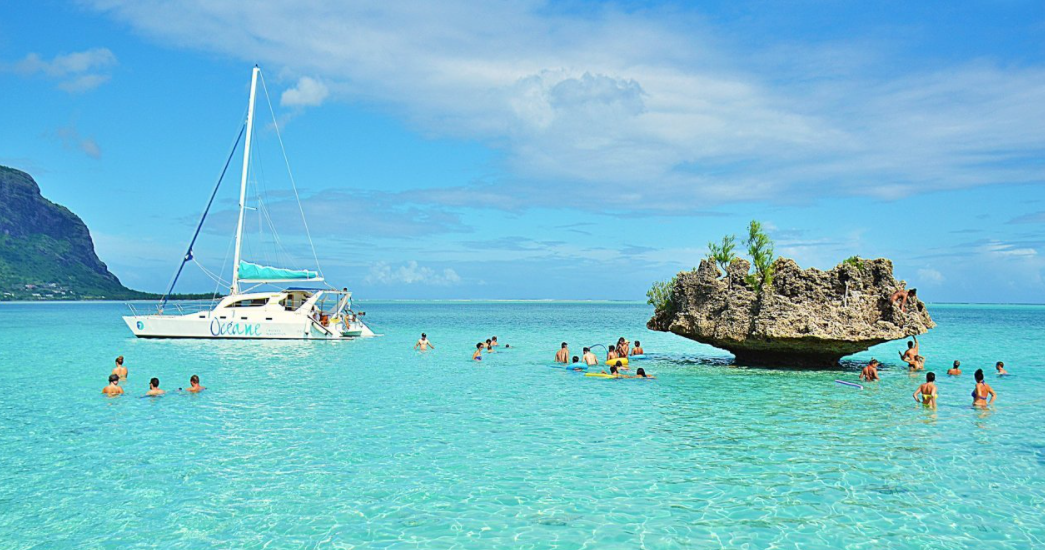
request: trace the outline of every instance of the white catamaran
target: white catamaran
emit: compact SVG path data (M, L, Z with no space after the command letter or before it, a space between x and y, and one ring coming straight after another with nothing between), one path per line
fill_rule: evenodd
M351 295L347 290L289 287L274 291L255 291L260 287L268 285L324 283L324 279L319 271L282 269L245 261L241 257L248 182L256 91L260 70L256 65L253 70L246 121L225 165L227 169L240 139L245 136L232 276L228 295L216 303L188 313L182 304L172 304L175 314L167 311L169 297L186 263L193 260L193 248L225 174L223 170L181 264L156 312L142 315L132 308L132 315L123 318L135 336L142 338L195 338L306 339L333 340L375 336L352 308Z

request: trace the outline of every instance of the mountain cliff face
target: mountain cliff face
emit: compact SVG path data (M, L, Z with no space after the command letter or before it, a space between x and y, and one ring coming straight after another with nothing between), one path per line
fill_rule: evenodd
M42 197L38 185L27 173L0 165L0 300L27 299L128 299L145 297L144 293L127 289L96 255L89 231L81 219L69 210Z
M888 259L861 260L859 265L842 264L829 271L802 269L791 259L780 258L775 263L775 276L772 286L756 293L743 279L751 267L747 260L734 260L723 279L713 262L704 259L695 271L679 273L668 308L657 311L647 325L649 329L670 332L729 351L735 355L737 364L766 366L815 367L836 366L842 357L865 350L876 344L924 333L935 326L923 303L913 297L908 301L905 312L888 298L902 285L893 277L892 263Z

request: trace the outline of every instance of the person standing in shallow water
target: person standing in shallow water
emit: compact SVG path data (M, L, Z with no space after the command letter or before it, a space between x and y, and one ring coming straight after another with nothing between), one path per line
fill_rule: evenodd
M905 352L901 352L900 355L901 360L909 365L913 369L917 369L917 357L919 354L920 348L920 344L918 341L916 336L912 336L912 341L908 341L908 348Z
M582 355L584 363L589 366L598 365L597 357L591 352L590 348L586 347L583 350L583 355Z
M413 349L420 349L420 351L426 351L428 348L435 349L431 342L427 338L426 333L422 333L420 338L415 345Z
M868 365L864 367L860 375L860 380L873 381L878 381L879 379L877 368L879 364L877 360L872 358Z
M484 347L484 343L480 342L476 344L476 349L471 358L475 361L482 361L482 351Z
M1005 370L1003 362L1000 361L996 363L996 370L998 375L1008 375L1009 373Z
M958 376L962 374L962 372L960 369L960 361L956 360L953 364L952 368L947 371L947 374L953 376Z
M974 375L976 385L972 393L973 403L974 407L986 408L994 402L996 394L990 386L984 382L984 375L982 369L978 369Z
M119 385L120 377L116 374L111 374L108 379L109 383L102 391L102 393L109 397L113 397L124 394L124 390Z
M116 366L111 373L116 375L122 379L126 379L128 375L128 371L124 364L124 357L121 355L115 359Z
M915 400L930 408L936 408L936 404L938 393L935 383L935 374L929 371L926 375L926 382L920 385L918 389L914 392L913 396Z
M193 393L197 393L202 391L207 388L200 385L200 384L198 375L193 374L190 378L190 387L185 390L185 391Z
M641 341L636 340L634 348L631 351L631 355L634 356L644 355L644 351L641 345Z
M149 389L146 393L146 396L160 396L164 395L165 391L159 388L159 382L158 378L153 377L150 381L149 385L150 385Z
M560 363L568 363L570 355L567 342L562 342L560 350L556 353L555 358L555 362Z

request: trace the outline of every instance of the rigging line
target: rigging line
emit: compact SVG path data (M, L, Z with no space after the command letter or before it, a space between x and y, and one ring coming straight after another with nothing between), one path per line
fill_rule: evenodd
M207 215L213 203L221 183L228 168L240 141L245 131L246 123L244 122L231 149L229 156L221 172L197 227L188 247L182 262L172 280L169 288L163 297L159 308L161 312L165 306L186 263L193 258L192 252L195 243L199 235Z
M220 285L228 283L219 277L221 276L216 275L208 270L193 257L193 262L200 268L202 272L213 280Z
M263 88L273 121L273 125L281 148L289 176L302 219L308 240L313 253L314 258L319 274L322 278L323 274L318 258L301 202L294 178L290 167L288 158L281 137L269 94L266 86L263 72L259 71L261 78Z
M236 239L234 237L229 240L229 242L226 248L226 252L225 256L223 260L222 267L220 273L223 274L228 262L229 255ZM212 295L212 301L217 298L218 290L219 286L221 286L220 282L216 282L215 289ZM231 284L226 286L228 286L230 294L231 292Z

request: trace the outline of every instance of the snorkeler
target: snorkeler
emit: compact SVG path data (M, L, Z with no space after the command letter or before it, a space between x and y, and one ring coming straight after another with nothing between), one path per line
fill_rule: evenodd
M122 379L126 379L128 375L128 371L124 364L124 357L121 355L115 359L116 366L111 373L116 375Z
M987 407L993 403L996 397L996 393L988 384L984 382L984 375L982 369L978 369L974 374L976 385L972 393L973 402L973 406L983 408Z
M193 393L197 393L202 391L207 388L200 385L200 384L198 375L193 374L190 378L190 387L185 390L185 391Z
M908 342L908 349L904 352L900 352L900 357L902 361L908 364L911 368L915 368L916 360L916 356L918 356L920 348L920 344L918 341L916 336L912 336L913 340Z
M426 351L429 347L434 350L434 345L427 339L427 335L424 333L422 333L420 338L415 345L413 349L420 349L420 351Z
M877 368L879 363L876 359L872 358L867 366L865 366L860 375L860 380L871 381L879 381L878 371Z
M1009 373L1005 370L1003 362L1000 361L996 363L996 370L998 375L1008 375Z
M913 395L914 399L922 404L931 408L935 408L938 395L937 389L935 383L935 374L929 371L926 375L926 382L920 385Z
M476 361L482 361L482 356L481 356L484 345L482 342L476 343L476 350L473 354L472 359Z
M149 389L146 393L146 396L160 396L165 394L165 391L159 388L159 382L158 378L153 377L155 378L151 378L149 385Z
M569 355L569 351L567 342L562 342L560 350L556 353L555 358L555 362L560 363L568 363Z
M642 349L640 341L635 340L635 347L631 350L631 355L634 356L640 355L644 355L644 350Z
M123 394L124 390L119 385L120 377L115 373L110 375L108 379L109 383L106 387L103 388L102 393L109 397L114 397Z
M598 364L597 357L591 351L589 347L584 347L582 357L586 365L592 366Z
M947 374L951 376L958 376L962 374L962 372L960 369L960 360L955 360L953 364L952 368L947 371Z
M916 289L905 290L903 289L899 289L890 296L890 302L894 305L897 301L901 302L900 310L905 313L905 307L910 296L911 297L916 297Z

